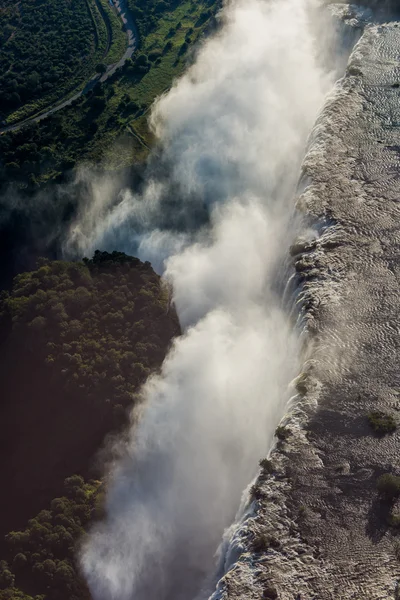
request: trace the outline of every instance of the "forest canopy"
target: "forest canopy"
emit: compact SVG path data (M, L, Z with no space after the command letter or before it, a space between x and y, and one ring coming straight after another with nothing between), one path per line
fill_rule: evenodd
M77 545L89 523L102 508L100 474L94 459L106 436L126 425L128 412L140 399L140 387L148 375L158 369L172 340L180 331L175 311L170 304L169 291L149 264L119 252L96 252L92 259L75 262L40 260L35 270L15 276L11 291L2 293L0 301L0 383L3 393L0 405L0 464L3 486L0 504L0 600L85 600L90 597L74 563Z
M49 94L56 88L62 86L70 79L74 79L77 72L96 48L96 33L87 0L54 0L50 3L43 0L21 0L17 3L6 0L0 12L0 88L2 92L0 103L0 111L5 114L36 98Z

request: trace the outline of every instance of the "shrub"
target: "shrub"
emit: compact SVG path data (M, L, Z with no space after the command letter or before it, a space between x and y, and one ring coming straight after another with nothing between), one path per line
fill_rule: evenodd
M265 495L261 488L256 484L254 484L250 489L250 496L252 500L259 500L265 497L263 496Z
M284 426L278 426L275 432L275 436L281 441L286 441L290 435L291 433L290 429Z
M397 424L393 416L382 411L371 411L368 415L368 421L370 426L376 433L383 434L391 433L395 431L397 427Z
M5 589L14 585L15 578L8 566L7 562L2 560L1 562L0 560L0 589Z
M298 511L298 515L300 518L304 518L307 514L307 507L304 505L300 505Z
M42 330L46 327L46 320L47 319L42 316L37 316L31 321L29 325L34 331L38 332Z
M390 500L397 498L400 494L400 477L389 473L387 473L380 476L377 481L377 489L380 494Z
M96 73L103 74L106 72L106 65L102 63L98 63L100 64L97 64L95 69L96 71Z
M25 568L28 562L26 555L22 553L17 553L14 557L12 565L13 565L13 570L16 571L21 570Z
M258 533L255 537L252 542L252 548L253 552L258 553L264 552L267 551L270 546L270 538L267 534L263 533Z
M398 560L400 561L400 542L396 541L394 545L394 552L397 559Z
M271 460L267 458L264 458L260 460L259 464L262 470L263 469L265 471L270 474L273 473L274 469L273 468L273 464Z
M387 522L391 527L398 528L400 527L400 514L396 512L391 511L389 515L388 514Z
M166 53L173 48L173 43L170 41L168 41L165 46L164 49L164 53Z
M136 64L140 66L144 66L148 64L148 59L147 55L143 54L140 54L136 59Z
M153 62L157 60L158 58L162 56L162 51L160 50L153 50L153 51L149 53L148 58L151 62Z
M278 595L277 591L275 587L271 585L267 585L263 593L263 598L266 600L276 600L278 599Z

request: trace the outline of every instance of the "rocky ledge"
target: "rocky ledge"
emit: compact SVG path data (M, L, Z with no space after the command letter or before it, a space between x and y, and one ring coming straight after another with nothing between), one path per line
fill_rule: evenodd
M392 479L392 488L377 483L383 474L400 475L400 370L399 366L400 256L400 23L368 25L352 54L345 76L337 85L315 127L303 168L303 192L297 203L310 227L310 236L291 248L300 287L298 301L306 334L304 369L297 382L298 397L277 432L278 442L269 459L263 460L260 476L251 491L252 501L233 537L214 599L349 600L400 599L400 512L396 477Z

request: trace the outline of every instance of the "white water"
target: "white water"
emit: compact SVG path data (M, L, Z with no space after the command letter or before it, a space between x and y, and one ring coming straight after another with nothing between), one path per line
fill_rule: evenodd
M226 5L222 30L201 49L192 68L155 107L152 119L162 149L149 168L148 181L140 197L126 190L115 203L112 186L105 189L104 182L92 183L93 194L70 234L70 244L89 254L96 247L138 252L141 258L154 261L173 285L175 305L185 330L168 355L160 375L149 380L144 387L145 404L138 426L133 427L128 440L120 444L117 458L109 471L106 519L92 530L82 549L81 564L95 600L187 600L199 593L206 576L215 568L215 552L240 503L241 492L256 473L258 460L268 452L274 430L289 397L288 385L297 372L298 342L276 294L277 278L293 234L291 227L293 197L306 139L331 80L318 63L318 48L313 37L315 12L309 0L239 0ZM175 194L184 201L178 207L184 216L206 205L210 222L194 232L161 227L164 198ZM157 175L160 163L169 177Z

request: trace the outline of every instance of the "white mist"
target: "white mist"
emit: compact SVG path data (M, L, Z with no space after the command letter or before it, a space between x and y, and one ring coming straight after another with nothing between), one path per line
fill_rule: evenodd
M80 560L94 600L188 600L198 593L206 577L214 568L215 554L224 531L234 518L242 491L256 473L259 459L267 453L275 428L289 396L288 384L297 373L298 343L275 291L292 235L290 225L294 193L306 139L331 80L319 66L311 19L314 9L307 0L238 0L225 5L222 30L205 44L187 74L155 106L151 120L162 145L158 160L169 167L169 179L159 179L150 168L146 189L139 198L127 190L116 202L96 192L94 203L88 203L71 232L71 244L88 253L97 247L137 251L142 259L156 261L173 287L175 304L185 332L174 344L159 375L149 379L143 389L145 401L138 424L132 430L109 474L105 520L94 527L84 545ZM185 211L200 202L209 207L209 223L193 234L158 228L162 197L173 190L186 200Z

